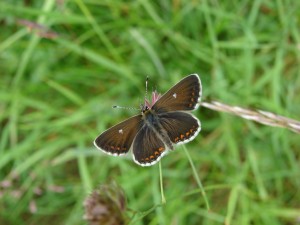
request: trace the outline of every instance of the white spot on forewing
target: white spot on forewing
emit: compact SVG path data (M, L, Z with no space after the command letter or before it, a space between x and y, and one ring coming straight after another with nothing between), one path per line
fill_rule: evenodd
M117 132L119 132L119 134L123 134L123 129L121 129Z
M176 92L175 94L174 92L173 97L176 98L177 96Z

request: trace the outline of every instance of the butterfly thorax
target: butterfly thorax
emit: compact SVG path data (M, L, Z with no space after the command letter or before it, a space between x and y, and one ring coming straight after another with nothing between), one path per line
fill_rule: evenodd
M146 124L147 122L148 124L156 126L156 124L158 124L159 123L158 118L154 110L148 108L148 107L144 107L146 108L142 111L142 117Z
M160 121L159 115L154 111L156 110L151 109L146 106L144 106L142 112L142 118L144 121L146 126L149 126L161 139L167 146L169 149L174 149L173 146L173 145L166 131L161 124Z
M158 101L161 96L161 95L156 92L158 91L154 91L153 93L152 91L152 97L151 101L145 98L144 106L143 104L141 107L141 111L143 120L151 126L152 125L154 125L156 127L159 123L157 114L153 108L152 110L153 105Z

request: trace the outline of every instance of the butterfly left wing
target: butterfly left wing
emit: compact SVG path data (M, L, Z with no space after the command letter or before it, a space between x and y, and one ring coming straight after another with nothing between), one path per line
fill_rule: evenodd
M165 130L170 138L171 142L175 144L186 143L193 140L201 130L201 126L200 122L197 118L190 114L185 112L170 112L166 113L160 114L157 116L159 117L159 121L161 125Z
M141 115L137 115L130 118L116 125L105 131L101 134L95 139L94 144L97 148L105 152L106 153L114 155L120 155L124 154L128 152L136 135L141 128L143 122L141 117L143 117Z
M144 125L138 133L134 141L133 146L133 151L134 161L138 164L142 166L150 166L154 164L159 161L159 160L167 151L166 146L158 135L156 131L153 130L149 125L145 124Z
M175 111L186 111L193 110L198 108L202 93L202 88L200 79L197 74L191 74L180 81L175 85L172 88L159 98L152 108L154 110L158 113L161 113Z

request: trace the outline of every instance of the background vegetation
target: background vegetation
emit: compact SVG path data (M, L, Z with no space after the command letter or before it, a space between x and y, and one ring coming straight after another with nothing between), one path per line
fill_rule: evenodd
M112 105L138 106L143 101L145 76L150 76L150 90L156 88L162 93L187 74L198 73L202 79L204 102L211 98L229 104L262 109L300 120L300 102L300 2L289 0L196 1L172 0L157 1L63 0L7 0L0 3L0 174L0 224L85 224L83 202L87 195L100 184L113 180L124 189L127 200L127 215L137 224L257 224L261 225L300 224L300 168L299 161L300 135L287 130L269 127L201 107L194 114L202 121L202 130L198 137L186 146L205 189L210 206L208 211L185 152L181 147L161 160L166 204L161 206L158 163L152 167L142 168L133 162L130 154L126 157L111 157L96 150L92 143L96 136L110 126L136 113L135 111L111 109Z

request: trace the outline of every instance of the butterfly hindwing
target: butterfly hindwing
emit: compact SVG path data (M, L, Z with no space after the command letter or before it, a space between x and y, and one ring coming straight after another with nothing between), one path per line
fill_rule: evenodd
M197 74L193 74L184 78L175 85L168 91L153 105L152 109L154 109L157 113L161 113L180 110L181 111L185 111L192 110L196 109L199 105L200 100L202 91L201 83L200 79Z
M162 126L166 131L172 143L176 144L185 143L186 143L194 139L200 131L201 130L201 126L200 122L197 118L190 114L185 112L167 112L169 113L165 113L158 115L160 123Z
M95 146L99 149L109 154L115 155L119 155L124 154L128 152L136 135L141 128L142 126L142 117L141 115L137 115L130 118L116 125L105 131L96 138L94 142Z
M165 145L156 132L149 125L145 124L143 124L145 125L141 128L136 137L133 144L133 151L134 161L140 165L145 166L149 166L155 164L166 152L167 151Z

